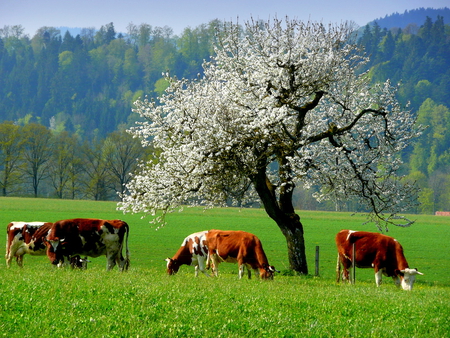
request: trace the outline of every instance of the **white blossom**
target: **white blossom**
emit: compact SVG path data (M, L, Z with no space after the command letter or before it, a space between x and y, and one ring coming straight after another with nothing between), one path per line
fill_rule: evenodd
M414 188L402 182L397 172L401 165L400 152L418 132L414 127L415 117L407 109L400 106L395 96L397 89L388 82L372 86L366 74L358 74L356 70L368 60L352 42L353 27L347 23L325 27L320 23L276 19L263 26L251 21L246 24L245 34L238 25L230 24L216 47L213 60L204 64L204 77L192 81L169 78L170 86L157 104L146 99L136 101L134 110L147 120L129 131L142 140L143 145L153 144L156 154L156 160L143 163L128 187L130 194L125 197L119 209L131 212L144 212L155 216L160 211L169 212L185 204L210 206L224 205L231 200L235 205L257 200L258 196L252 188L253 178L260 170L264 170L270 182L280 189L292 189L296 183L306 187L321 186L320 193L315 195L318 200L332 199L339 201L355 198L369 210L376 221L390 221L396 213L411 205L414 199Z

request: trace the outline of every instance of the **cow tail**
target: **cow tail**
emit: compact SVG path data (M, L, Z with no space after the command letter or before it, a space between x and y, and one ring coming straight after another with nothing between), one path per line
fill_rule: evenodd
M7 231L6 240L6 251L5 258L7 261L9 254L9 238L8 233Z
M208 248L207 258L205 266L205 268L209 270L211 267L211 258L210 253Z
M338 284L340 280L341 270L340 272L341 268L340 259L339 251L337 257L336 274L336 281Z
M124 270L128 270L130 263L130 254L128 244L129 226L127 226L126 237L125 241L126 251L126 259L125 263Z

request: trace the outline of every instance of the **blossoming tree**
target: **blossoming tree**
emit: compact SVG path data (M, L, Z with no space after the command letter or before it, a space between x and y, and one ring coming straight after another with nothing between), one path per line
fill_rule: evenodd
M365 74L357 74L356 69L367 61L356 45L351 43L353 27L347 23L325 27L322 23L304 22L287 19L263 23L249 20L244 27L231 23L221 32L212 61L204 63L204 76L192 81L169 78L170 86L157 103L146 99L136 101L136 110L146 121L131 130L144 144L155 148L155 158L143 164L128 185L129 193L118 207L126 212L144 212L155 216L154 221L162 222L164 214L184 205L218 206L233 203L238 206L258 199L283 233L287 242L290 268L302 274L308 274L303 226L293 207L292 199L295 185L302 184L306 187L319 186L320 190L315 197L320 200L333 199L337 201L356 199L368 210L368 217L380 227L389 223L406 226L410 222L395 215L415 202L415 187L403 181L397 172L402 162L398 154L418 132L414 126L415 119L409 111L402 108L395 98L396 90L389 82L372 86Z

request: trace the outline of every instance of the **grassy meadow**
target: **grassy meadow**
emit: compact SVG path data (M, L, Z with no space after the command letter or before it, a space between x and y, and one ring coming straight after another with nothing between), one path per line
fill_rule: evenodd
M131 268L128 272L106 271L106 258L92 258L86 271L53 268L45 256L37 257L25 256L23 270L14 263L8 270L5 263L0 263L0 337L244 337L437 337L450 336L450 291L449 258L450 218L431 216L415 216L416 224L409 228L391 228L388 234L398 239L404 248L409 264L425 274L418 277L412 292L403 291L394 286L392 279L384 277L382 288L375 287L373 269L358 269L356 273L357 281L355 285L335 284L336 250L333 237L341 229L377 231L373 224L363 224L365 218L344 213L298 211L304 225L310 276L290 276L285 239L273 221L261 209L215 209L206 211L187 208L181 213L169 214L167 226L157 229L138 215L123 215L112 202L76 201L42 199L0 198L0 223L5 227L11 221L55 221L72 217L121 218L130 225ZM227 230L244 230L256 234L261 240L270 263L282 271L271 281L237 279L237 265L224 263L219 266L220 278L194 277L194 267L183 266L176 276L166 276L164 258L174 255L185 236L194 232L213 228ZM319 276L314 276L314 258L316 245L320 248ZM0 237L0 245L4 248L6 236Z

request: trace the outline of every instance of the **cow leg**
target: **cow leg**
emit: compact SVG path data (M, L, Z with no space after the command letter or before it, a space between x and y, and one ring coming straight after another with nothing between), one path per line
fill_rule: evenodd
M392 277L394 282L397 287L400 287L401 283L401 280L399 276L394 276Z
M23 267L23 255L20 255L16 256L16 261L19 267Z
M382 281L382 272L381 268L380 270L375 269L375 279L377 287L379 287L381 285Z
M110 254L108 255L107 256L107 269L108 271L113 269L114 268L116 264L116 260L115 255Z
M7 268L10 268L12 259L12 256L10 255L9 254L6 258L6 262Z
M243 279L242 278L244 274L244 270L245 268L244 264L239 264L239 279Z
M128 257L127 259L123 257L121 251L118 259L116 259L117 264L119 267L119 271L124 272L122 271L127 271L130 263Z
M217 277L218 277L218 270L219 260L218 255L214 254L210 254L208 260L209 261L209 265L211 268L214 276Z
M195 275L197 278L198 274L198 270L199 270L208 277L210 277L210 275L206 272L205 265L205 258L203 257L199 257L198 259L198 263L195 267Z
M341 256L342 270L342 281L349 281L349 269L352 265L350 260L346 257L345 256Z
M339 283L340 281L341 269L340 258L339 253L337 257L336 274L336 282Z

